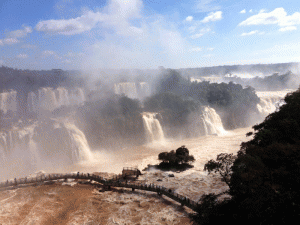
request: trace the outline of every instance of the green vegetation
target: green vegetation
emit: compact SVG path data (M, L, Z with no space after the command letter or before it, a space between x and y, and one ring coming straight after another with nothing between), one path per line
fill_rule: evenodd
M201 105L207 105L212 107L220 114L225 129L233 129L239 127L246 127L253 123L249 118L251 118L253 114L258 114L257 107L256 107L260 100L256 94L254 88L250 87L244 88L239 84L229 83L211 83L207 81L199 82L192 82L182 77L176 70L167 70L157 85L157 94L145 100L145 110L160 112L166 120L168 125L177 125L184 126L187 122L189 115L193 112L197 111Z
M164 119L164 122L169 125L178 126L182 126L186 124L190 113L197 110L198 109L198 105L192 100L185 99L182 97L170 92L164 92L152 96L146 99L144 103L145 110L148 111L160 112L160 113Z
M299 189L300 183L300 120L299 114L300 110L300 88L296 92L288 94L285 98L286 104L282 105L278 111L271 114L260 124L254 126L255 133L249 133L246 135L254 135L253 139L242 144L235 160L229 155L223 154L222 159L219 155L216 161L212 160L205 165L205 169L211 172L215 171L220 173L229 187L228 193L230 197L223 200L217 200L219 195L211 194L201 197L197 215L194 218L197 223L201 224L216 224L220 222L225 223L238 224L246 221L250 224L293 224L300 216L300 193Z
M15 69L7 67L2 66L0 69L0 93L5 91L11 89L15 90L21 93L25 93L36 90L42 87L56 87L61 86L70 87L79 86L81 87L85 85L85 79L81 78L78 71L64 71L59 69L47 70L27 70Z
M273 91L287 89L297 89L300 78L299 80L299 75L294 74L290 71L287 72L281 75L278 74L280 73L275 73L270 76L260 77L257 76L253 78L249 79L242 78L235 76L227 77L223 78L228 81L232 81L243 85L244 86L250 85L256 89L256 90Z
M193 155L189 155L189 150L184 146L179 147L176 151L172 150L169 152L163 152L158 155L158 159L161 161L162 161L158 166L157 168L162 169L184 169L192 167L192 166L188 163L196 161Z
M89 143L92 147L106 146L111 147L119 147L125 144L140 144L145 141L145 137L142 116L140 113L142 110L139 101L135 99L131 99L125 96L117 97L119 96L112 96L109 98L100 100L93 102L86 102L84 106L80 107L77 112L77 124L81 130L82 129L86 136ZM133 141L133 137L135 137Z

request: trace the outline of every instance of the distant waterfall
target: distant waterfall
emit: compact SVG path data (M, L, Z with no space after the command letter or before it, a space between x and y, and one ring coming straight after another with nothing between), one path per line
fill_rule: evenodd
M261 115L265 117L266 116L271 113L275 112L277 104L279 107L282 103L283 105L283 100L285 96L290 90L284 90L286 91L281 91L271 92L273 91L265 92L257 92L258 97L260 97L260 103L257 104L257 108Z
M137 90L139 97L139 99L143 99L149 96L150 96L151 93L149 84L146 82L140 82L138 83L137 84Z
M84 92L81 88L77 88L69 90L65 89L67 88L60 87L56 89L55 89L49 87L45 88L40 88L36 93L32 92L29 93L27 99L27 105L28 111L33 112L37 112L42 109L43 110L52 111L62 106L79 105L83 104L85 100Z
M53 120L48 120L50 121L38 122L23 128L18 128L16 127L8 131L2 131L0 134L0 161L7 161L17 158L34 166L44 161L47 162L54 160L55 161L65 160L66 159L71 162L75 162L83 160L87 160L91 159L91 152L84 133L81 131L72 123L60 122Z
M114 85L115 93L121 95L119 94L123 94L130 98L138 98L138 95L135 83L131 82L126 82L122 83L118 83Z
M136 82L138 83L130 82L124 82L122 83L118 83L114 84L114 88L115 94L121 95L122 94L130 98L136 99L135 98L143 99L148 96L150 95L150 88L148 83L146 82Z
M2 131L0 134L0 154L1 158L0 161L5 162L11 160L11 158L16 159L20 160L29 165L35 165L39 160L39 156L38 152L36 148L36 144L33 139L34 133L34 126L30 126L20 129L15 127L8 131Z
M13 113L16 113L17 111L17 92L12 90L11 91L2 93L0 93L0 110L5 114L10 111Z
M148 142L159 141L163 141L164 139L164 134L160 123L158 119L156 118L157 114L158 113L143 112L142 115L143 120L143 124L145 129L147 140Z

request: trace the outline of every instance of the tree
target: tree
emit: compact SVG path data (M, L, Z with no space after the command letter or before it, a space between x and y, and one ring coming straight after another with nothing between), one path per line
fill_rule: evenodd
M204 167L204 171L208 171L209 175L212 172L219 173L221 176L224 182L229 186L230 186L230 180L232 172L231 168L236 158L236 156L233 156L233 154L222 153L218 155L216 161L215 160L211 160L206 163Z
M195 160L194 156L193 155L189 155L189 150L184 146L179 147L176 151L172 150L169 152L163 152L158 155L158 159L162 161L161 166L167 165L170 166L177 166L185 164L189 164L189 162L194 162Z
M230 189L228 193L231 197L223 201L217 201L214 195L203 197L199 205L195 219L198 222L202 225L207 224L216 224L217 220L224 223L239 224L246 221L250 224L272 225L291 224L300 217L300 193L299 189L300 183L300 119L299 115L300 109L300 88L296 92L288 94L284 99L286 104L280 106L279 110L271 114L260 124L253 126L255 132L246 134L249 136L254 135L253 139L242 144L235 161L233 155L224 153L217 156L217 161L211 160L205 166L205 170L219 172ZM205 207L209 209L203 213Z

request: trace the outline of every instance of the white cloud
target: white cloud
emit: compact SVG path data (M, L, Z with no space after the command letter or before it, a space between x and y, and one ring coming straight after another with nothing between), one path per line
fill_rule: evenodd
M199 12L207 12L219 10L221 9L221 6L216 3L215 4L215 0L198 0L196 4L196 10Z
M16 56L18 57L16 58L24 59L28 58L28 55L26 54L20 54Z
M187 16L185 20L189 22L193 20L193 16L188 16L188 18Z
M66 57L72 58L76 57L80 56L78 57L83 57L85 54L81 52L77 53L72 52L68 52L65 56Z
M143 7L143 4L141 0L110 0L107 6L100 12L87 11L83 15L79 17L66 20L51 20L41 21L36 25L35 29L39 31L48 33L52 34L73 35L82 33L90 30L96 27L97 24L103 28L112 29L119 34L131 36L142 31L139 28L131 25L129 21L131 19L140 18L141 16L140 12Z
M16 44L20 42L19 38L23 38L27 36L27 34L31 33L32 32L32 28L24 25L22 30L18 30L12 31L7 33L5 38L4 39L0 39L0 46L7 45L11 45Z
M50 58L58 60L62 60L63 58L56 53L55 51L49 50L45 50L40 54L42 54L42 58L44 59L46 58Z
M46 50L41 53L45 56L57 55L56 54L54 51L49 50Z
M15 44L20 42L18 39L14 38L4 38L6 39L2 39L2 42L7 45L10 45Z
M246 10L244 9L239 12L242 14L246 13Z
M288 26L286 27L281 28L278 30L282 32L289 31L297 30L297 27L295 26Z
M260 25L267 25L276 24L282 27L294 26L295 25L300 24L300 14L299 12L295 12L295 13L289 16L287 14L284 8L277 8L271 12L267 13L263 11L261 11L256 15L254 15L250 17L244 21L239 24L239 26Z
M200 22L205 23L206 23L214 21L217 21L222 19L222 11L216 11L218 12L213 12L209 13L207 17L206 17Z
M97 12L95 13L91 11L90 11L80 17L74 18L76 19L62 20L53 20L41 21L36 25L35 29L38 31L55 34L72 35L81 33L87 31L91 30L99 21L103 21L104 19L102 14Z
M198 26L190 26L188 29L190 33L194 33L196 31L197 27Z
M23 29L19 30L12 31L8 33L7 32L6 38L2 39L0 39L0 44L1 46L5 45L9 45L16 44L20 42L19 38L24 38L28 34L32 32L32 28L27 26L23 26Z
M156 14L149 16L148 12L144 15L142 0L109 0L106 6L97 11L86 10L82 15L66 20L53 20L41 21L36 25L35 29L45 33L63 35L71 35L80 34L84 36L75 44L81 46L81 55L71 51L62 55L58 55L59 51L56 52L48 50L43 52L41 59L41 63L46 63L53 64L57 62L68 64L69 62L73 66L84 69L91 68L156 68L160 65L168 67L177 67L182 66L190 55L189 50L193 48L183 36L177 23L170 20L167 16ZM184 23L190 26L196 26L195 30L199 32L198 25L202 23L193 19L189 22ZM60 56L60 61L55 59Z
M215 49L212 47L208 47L207 50L209 51L213 51Z
M250 8L249 13L253 13L253 10L251 9Z
M26 34L32 33L32 28L28 26L23 26L23 29L13 31L9 32L7 36L11 38L22 38L26 36L28 35Z
M202 37L202 36L212 30L209 28L202 28L199 32L191 36L192 39L194 39Z
M253 35L258 33L258 30L254 30L256 31L252 31L247 33L242 33L241 36L248 36Z
M191 49L190 48L190 52L199 52L203 50L201 47L195 47Z

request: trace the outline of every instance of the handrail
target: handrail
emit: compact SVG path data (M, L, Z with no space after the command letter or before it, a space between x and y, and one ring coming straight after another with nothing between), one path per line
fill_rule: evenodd
M55 180L68 179L84 179L94 181L110 187L111 186L117 187L132 188L132 190L138 189L147 191L156 192L160 195L164 195L178 202L183 206L184 205L193 210L196 211L197 207L198 207L198 203L184 196L174 192L174 191L163 186L152 184L134 184L125 182L117 178L123 178L122 175L116 175L111 179L106 179L98 175L86 173L81 173L77 173L55 174L44 174L34 177L28 177L11 180L8 180L4 182L0 182L0 188L3 188L13 186L43 182Z

